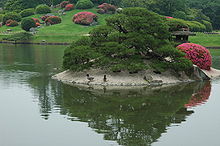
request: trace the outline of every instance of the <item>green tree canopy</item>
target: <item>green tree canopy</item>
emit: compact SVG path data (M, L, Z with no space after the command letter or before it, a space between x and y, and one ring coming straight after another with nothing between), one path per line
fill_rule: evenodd
M182 56L185 56L170 44L169 40L170 34L168 30L168 26L166 23L164 18L157 14L149 11L143 8L126 8L119 14L113 16L106 19L107 23L106 25L98 27L94 29L90 32L90 37L84 38L77 41L72 44L70 48L65 51L64 62L64 68L68 69L71 68L72 70L79 71L84 69L88 69L92 67L102 68L109 69L115 71L127 70L131 72L136 72L140 70L148 69L151 65L149 62L159 63L161 68L172 68L176 70L185 70L191 67L191 63ZM170 57L169 61L164 58Z

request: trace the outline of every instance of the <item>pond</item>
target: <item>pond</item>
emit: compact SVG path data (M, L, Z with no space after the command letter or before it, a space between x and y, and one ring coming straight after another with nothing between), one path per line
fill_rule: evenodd
M216 146L220 145L219 135L220 129L220 117L217 113L220 109L220 80L177 85L160 89L156 88L152 89L146 88L123 90L101 90L83 89L66 85L51 79L51 75L57 73L62 66L63 46L44 46L22 45L1 45L0 50L0 146L68 146L72 145L81 146L115 146L119 145L134 146L146 146L150 145L157 146L205 146L209 145ZM218 68L220 58L213 56L214 65Z

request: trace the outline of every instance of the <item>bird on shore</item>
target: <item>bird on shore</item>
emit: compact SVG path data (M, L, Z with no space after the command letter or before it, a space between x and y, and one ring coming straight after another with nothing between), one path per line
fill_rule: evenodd
M107 76L105 74L103 80L105 82L107 82Z
M87 78L89 81L90 82L94 80L94 77L90 77L90 75L89 74L85 75L87 76Z

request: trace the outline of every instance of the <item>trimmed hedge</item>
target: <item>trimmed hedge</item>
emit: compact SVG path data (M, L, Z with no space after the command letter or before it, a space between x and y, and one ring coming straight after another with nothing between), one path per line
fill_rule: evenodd
M3 18L3 24L5 24L7 20L14 20L18 22L22 21L21 20L21 15L17 13L11 12L7 13L6 13Z
M39 14L46 14L51 12L51 11L50 7L44 4L40 5L39 4L36 8L36 13Z
M93 1L92 3L90 0L79 0L76 5L76 9L88 9L94 7Z
M35 9L31 8L27 9L26 9L20 12L20 15L23 17L27 17L35 14Z
M30 28L32 28L36 27L36 24L33 18L24 18L21 23L21 28L26 31L30 31Z

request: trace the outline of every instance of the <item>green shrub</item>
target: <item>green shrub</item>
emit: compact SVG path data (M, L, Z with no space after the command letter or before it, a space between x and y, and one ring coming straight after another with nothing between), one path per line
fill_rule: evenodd
M206 28L207 33L208 32L212 32L213 30L212 23L208 21L204 20L202 20L202 24L204 24Z
M3 21L4 14L0 14L0 22L4 22Z
M194 21L187 21L187 23L191 31L196 32L202 32L206 31L206 29L205 25L201 24L200 22Z
M31 27L32 28L36 27L36 25L35 21L31 18L24 18L21 23L21 28L26 31L29 31Z
M168 18L167 21L168 27L169 25L169 30L172 31L177 31L181 28L185 28L189 26L188 25L186 21L181 19L173 18Z
M94 7L94 4L89 0L79 0L76 5L76 9L88 9Z
M21 20L21 15L13 12L8 12L10 13L6 13L3 18L3 24L5 24L7 20L14 20L18 22L22 21Z
M26 9L20 12L20 15L23 17L27 17L35 14L35 10L32 8L28 8L30 9Z
M40 4L42 5L38 5L36 8L36 13L39 14L46 14L51 12L51 11L50 7L44 4Z
M25 32L20 32L22 33L18 33L7 36L9 37L3 38L3 40L14 41L26 41L31 39L33 35L29 33Z

